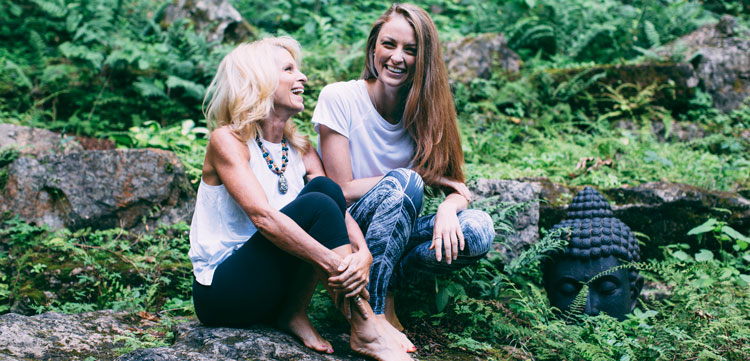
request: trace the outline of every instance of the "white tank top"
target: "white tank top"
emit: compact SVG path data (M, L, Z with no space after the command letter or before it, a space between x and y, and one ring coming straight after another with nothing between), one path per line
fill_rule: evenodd
M193 266L194 275L199 283L207 286L211 285L214 272L217 266L248 240L257 230L245 212L231 196L224 185L213 186L207 184L201 179L197 194L197 198L189 235L191 248L188 254ZM287 179L288 189L287 194L281 194L278 188L279 176L270 170L255 140L246 142L250 152L250 167L263 189L271 206L277 210L282 208L296 198L304 185L303 177L306 173L301 155L289 145L289 160L284 175ZM281 164L281 143L272 143L262 140L264 147L270 152L275 165Z

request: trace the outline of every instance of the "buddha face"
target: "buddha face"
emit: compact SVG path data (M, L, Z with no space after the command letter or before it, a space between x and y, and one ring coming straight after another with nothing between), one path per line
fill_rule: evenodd
M621 264L619 260L613 256L588 259L575 258L565 255L551 261L544 272L545 287L549 299L552 306L564 311L572 304L584 284L599 274ZM639 277L635 289L631 289L628 269L620 269L615 271L604 274L589 284L589 289L584 312L589 315L596 315L601 312L623 321L634 308L644 280Z

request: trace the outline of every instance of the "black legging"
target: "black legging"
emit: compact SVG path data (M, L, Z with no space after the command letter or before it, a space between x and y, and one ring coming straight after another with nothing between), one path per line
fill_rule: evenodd
M245 327L258 322L270 320L280 312L278 308L287 297L292 283L304 261L281 250L257 231L248 241L219 265L214 273L211 286L204 286L195 281L193 285L193 298L197 317L203 324L212 326ZM328 178L318 177L309 182L302 190L295 200L279 210L292 219L311 236L327 248L332 249L349 243L344 218L346 209L344 196L339 186Z

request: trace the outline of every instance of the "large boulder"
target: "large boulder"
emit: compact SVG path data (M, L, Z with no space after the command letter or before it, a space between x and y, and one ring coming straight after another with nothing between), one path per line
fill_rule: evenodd
M520 57L507 46L507 42L503 34L488 33L475 36L470 36L454 42L445 42L444 47L444 57L451 83L467 83L476 78L482 78L489 79L494 71L518 72L521 64Z
M120 150L82 151L58 154L50 153L36 157L22 156L6 166L3 186L0 190L0 214L6 212L17 215L25 221L47 225L54 229L64 227L75 229L86 227L101 229L116 227L134 230L148 229L161 223L172 224L182 220L189 221L192 212L195 195L180 162L172 152L154 149L121 149Z
M164 328L157 323L159 317L143 312L137 314L105 310L78 314L47 313L33 316L25 316L11 313L0 316L0 360L24 360L35 359L76 360L169 361L252 360L267 361L337 361L348 360L359 361L364 359L350 349L348 333L343 330L319 329L321 335L332 343L335 353L330 355L315 352L307 348L293 336L269 327L255 326L244 329L203 327L195 319L185 318L174 319L179 323L169 330L175 335L172 345L157 348L139 349L128 352L128 348L139 347L149 347L149 343L140 340L149 339L164 343L171 341L164 336ZM480 360L475 356L461 352L447 352L439 355L419 356L420 360L456 361L461 360Z
M661 256L660 246L676 243L696 243L695 237L688 237L687 232L710 218L726 221L730 226L744 234L750 233L750 201L737 192L728 192L708 190L684 184L664 182L651 182L632 187L624 187L599 190L611 203L616 218L620 219L634 231L645 235L649 238L641 249L642 258L646 259ZM545 179L535 179L541 188L541 199L546 201L541 204L539 225L548 229L564 218L567 208L566 204L582 187L565 187ZM705 247L717 246L704 244Z
M641 248L643 259L661 256L660 246L675 243L696 243L698 238L686 236L689 230L712 218L724 221L734 229L744 234L750 234L750 201L738 192L712 191L684 184L663 182L651 182L632 187L624 187L599 190L612 204L615 217L620 219L634 231L645 235L649 238ZM525 203L531 201L531 206L518 214L511 222L516 230L516 235L508 236L502 245L496 246L507 259L513 258L533 243L538 241L538 226L548 229L565 218L569 201L584 187L570 187L552 182L545 178L529 178L514 181L506 180L480 180L470 187L477 197L474 203L486 208L497 208L501 202L511 203ZM705 243L702 247L717 247L717 244ZM486 204L489 196L490 204Z
M27 316L11 313L0 316L0 359L18 360L22 359L26 360L35 359L82 360L90 357L101 360L112 359L117 355L116 348L125 346L125 341L117 338L135 330L134 326L126 321L126 314L109 311L101 311L71 315L56 313L49 313L33 316Z
M665 47L659 54L670 56L676 52L683 52L688 55L703 88L712 96L714 105L718 109L725 112L738 108L750 93L750 34L741 31L735 18L729 15L724 15L717 24L706 25Z
M350 350L347 335L322 332L333 344L336 355L319 354L306 348L293 337L277 330L265 327L255 327L247 329L213 328L204 327L194 321L183 322L173 328L177 341L169 347L136 350L121 356L121 352L128 346L128 340L136 340L152 331L156 325L153 321L129 313L107 310L77 314L48 313L32 316L25 316L12 313L0 316L0 359L49 359L82 360L91 358L101 360L193 360L197 361L220 360L282 360L317 361L362 360Z
M174 2L165 9L164 18L162 21L162 26L167 26L179 19L187 19L191 21L196 31L206 33L207 40L221 42L225 41L238 42L247 41L255 36L257 32L248 22L244 20L238 11L227 0L174 0Z
M538 227L539 219L539 203L541 188L538 184L531 182L524 182L513 180L502 180L480 179L471 185L472 191L477 197L475 204L490 206L482 208L497 208L504 214L508 214L512 208L515 214L508 221L515 231L509 234L503 231L499 222L495 219L496 232L502 243L494 243L493 248L500 253L507 260L514 258L530 244L538 239L539 235ZM519 209L518 205L527 205ZM493 204L486 204L488 200Z
M16 125L0 123L0 150L10 148L17 150L21 155L40 155L52 153L58 153L67 154L73 152L83 151L84 149L74 137L61 135L52 131Z

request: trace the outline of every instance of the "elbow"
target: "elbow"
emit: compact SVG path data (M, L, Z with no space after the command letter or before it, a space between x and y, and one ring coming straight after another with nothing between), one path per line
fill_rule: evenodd
M360 196L354 192L350 184L345 185L347 186L342 186L342 190L346 203L347 207L349 206L358 200L359 200Z
M263 233L267 233L273 229L276 223L273 216L273 212L270 210L263 210L261 211L255 212L251 215L249 215L250 220L257 229Z

